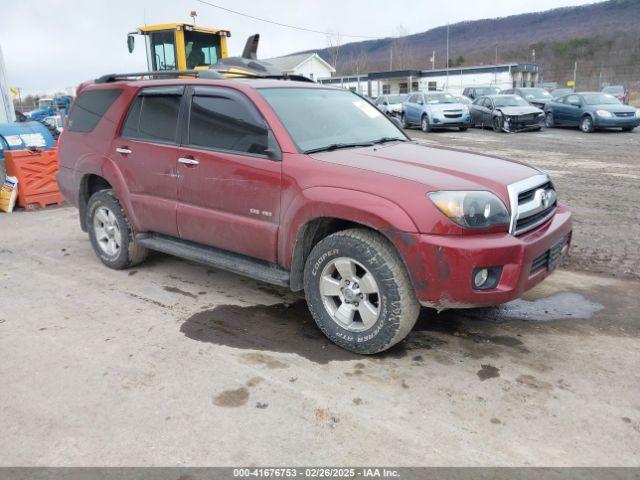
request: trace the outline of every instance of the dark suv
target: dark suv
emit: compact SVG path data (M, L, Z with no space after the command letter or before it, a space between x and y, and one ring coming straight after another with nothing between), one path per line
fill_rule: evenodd
M451 149L430 147L412 141L371 103L350 91L290 80L179 78L144 80L126 76L111 76L81 85L60 143L58 183L67 201L79 207L81 228L88 232L95 253L106 266L119 270L142 262L150 248L304 292L309 308L320 329L336 344L358 353L376 353L404 339L414 325L421 305L442 308L496 305L514 299L546 277L556 266L571 242L571 213L557 202L556 192L547 174L523 164Z

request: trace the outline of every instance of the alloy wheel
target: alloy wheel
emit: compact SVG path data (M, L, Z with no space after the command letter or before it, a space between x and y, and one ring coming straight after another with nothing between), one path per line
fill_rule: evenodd
M349 331L356 332L368 330L377 322L380 312L380 297L379 288L373 275L360 263L350 258L340 257L333 260L326 265L322 272L319 286L323 304L331 319L341 327Z
M102 206L97 208L94 215L93 224L94 231L97 242L102 251L111 256L117 255L120 250L122 243L122 235L116 218L112 211L108 208Z

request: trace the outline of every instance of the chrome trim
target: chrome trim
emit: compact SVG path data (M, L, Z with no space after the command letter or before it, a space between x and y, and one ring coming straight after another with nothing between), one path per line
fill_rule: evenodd
M516 232L516 226L518 219L528 217L543 210L541 203L540 198L536 198L524 204L525 209L522 211L519 210L518 199L519 194L550 182L549 174L544 173L533 176L521 181L508 185L507 188L509 198L511 218L510 220L509 233L515 236L530 230L545 222L554 214L556 209L551 210L550 214L546 216L538 222ZM525 212L527 215L520 215Z

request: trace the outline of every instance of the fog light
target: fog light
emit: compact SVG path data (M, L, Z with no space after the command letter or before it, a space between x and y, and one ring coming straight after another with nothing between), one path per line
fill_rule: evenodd
M482 267L474 269L472 276L472 287L476 290L487 290L496 288L500 280L502 270L502 266L494 266L492 267Z
M487 268L483 268L478 270L477 270L474 276L474 284L476 288L482 288L489 276L489 272Z

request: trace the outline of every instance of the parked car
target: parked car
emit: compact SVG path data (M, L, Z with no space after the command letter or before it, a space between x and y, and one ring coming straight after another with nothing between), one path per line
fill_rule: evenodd
M628 104L629 100L628 95L629 97L628 90L624 86L619 85L615 86L608 86L603 88L602 93L610 94L617 98L620 102L624 104Z
M394 115L401 116L403 103L409 95L406 94L400 94L398 95L383 95L377 98L374 103L382 112L388 115Z
M497 132L518 132L530 130L540 130L544 124L545 116L543 110L531 105L521 97L517 95L502 95L483 96L475 100L470 108L471 118L471 123L473 126L486 127L491 127Z
M491 95L495 95L501 93L501 89L499 87L491 86L481 86L477 87L466 87L463 91L463 95L473 100L481 96Z
M521 88L515 88L503 91L502 93L507 94L519 95L521 97L525 99L528 103L537 107L543 109L547 102L553 99L553 95L546 90L542 88L528 87L523 87Z
M545 123L547 127L562 126L578 126L584 133L590 133L597 129L614 128L621 128L625 131L631 131L640 124L640 110L630 106L622 104L617 98L610 94L598 92L585 92L566 95L548 103L545 109L546 117Z
M80 223L101 263L113 269L126 269L144 261L149 248L304 292L312 316L329 339L347 350L369 354L382 351L402 340L411 331L422 305L443 308L498 305L518 297L550 275L571 243L572 222L569 210L559 203L549 176L523 163L412 142L388 117L351 91L311 83L271 79L170 78L138 81L129 76L110 75L81 85L60 144L58 183L66 200L79 208ZM237 335L243 335L242 325L237 325Z
M472 101L470 98L463 95L454 95L454 98L460 103L467 106L471 105Z
M468 106L463 104L450 94L441 92L437 92L425 93L420 92L411 94L403 104L401 119L401 123L404 129L418 124L424 132L428 132L433 129L448 128L455 127L462 131L466 131L470 125L470 118Z
M575 91L571 88L557 88L551 91L551 95L553 99L572 93Z
M62 119L60 115L53 115L55 116L50 116L43 119L43 123L54 129L58 132L58 134L62 133L63 129L63 123Z

